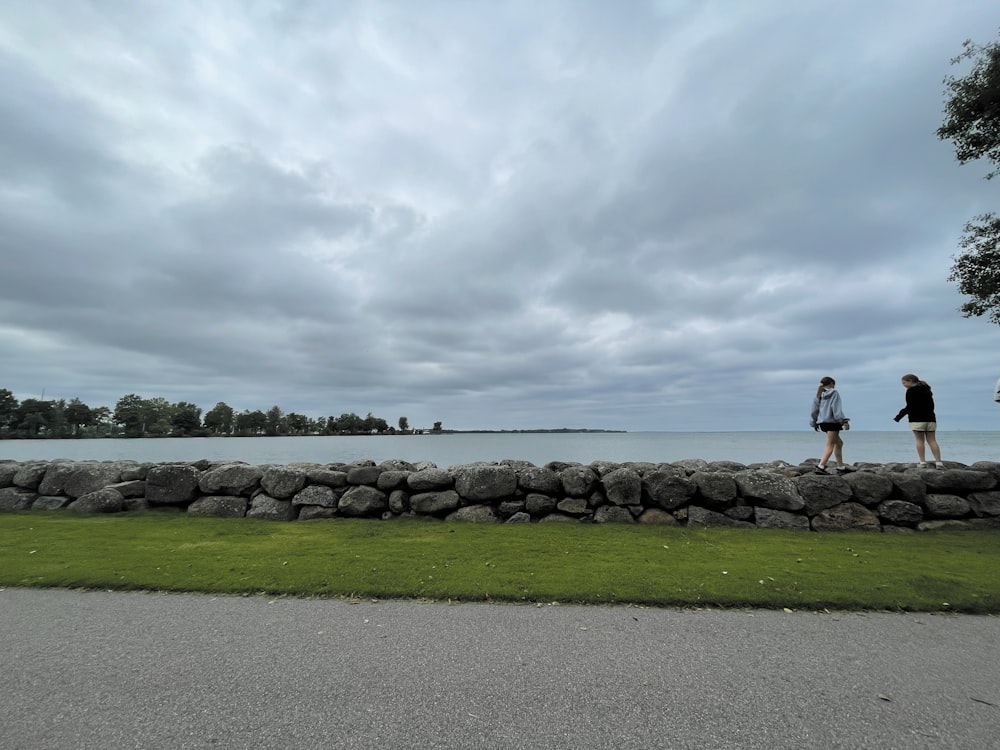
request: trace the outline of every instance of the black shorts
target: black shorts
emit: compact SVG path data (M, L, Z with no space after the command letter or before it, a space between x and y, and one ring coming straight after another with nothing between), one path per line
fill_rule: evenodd
M823 423L819 423L819 427L821 431L826 432L838 432L842 430L842 426L841 423L834 423L827 422Z

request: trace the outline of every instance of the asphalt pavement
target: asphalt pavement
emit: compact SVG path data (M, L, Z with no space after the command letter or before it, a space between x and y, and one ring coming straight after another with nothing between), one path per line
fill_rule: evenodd
M0 589L0 746L1 750L222 749L569 748L726 748L977 749L1000 748L1000 617L920 614L791 612L751 610L683 610L598 606L455 604L402 601L359 601L18 589Z

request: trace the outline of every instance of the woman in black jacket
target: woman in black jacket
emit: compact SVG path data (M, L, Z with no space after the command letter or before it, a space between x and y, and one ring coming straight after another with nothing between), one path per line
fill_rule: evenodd
M944 468L939 447L936 438L936 420L934 399L930 386L913 374L907 374L901 377L901 382L906 391L906 405L893 419L898 422L904 415L908 416L909 426L913 433L919 461L918 467L922 468L927 466L925 458L925 443L930 446L937 468Z

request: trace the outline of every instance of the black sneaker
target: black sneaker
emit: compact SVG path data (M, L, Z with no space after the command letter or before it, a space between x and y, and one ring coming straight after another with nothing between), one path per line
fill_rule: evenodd
M852 470L849 467L845 465L846 466L839 466L835 469L837 473L846 473Z
M815 473L818 474L827 475L830 473L827 469L823 467L817 466L815 469Z

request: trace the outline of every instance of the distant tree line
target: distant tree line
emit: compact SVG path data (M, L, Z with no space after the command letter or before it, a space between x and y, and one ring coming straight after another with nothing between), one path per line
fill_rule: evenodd
M113 410L105 406L92 407L75 398L71 400L16 399L9 389L0 389L0 438L186 437L316 435L412 434L407 417L400 417L396 428L370 412L364 417L351 413L326 417L312 418L293 412L285 413L276 405L265 412L260 410L238 412L224 402L219 402L203 415L200 406L184 401L172 403L161 397L144 398L132 393L121 397ZM441 432L441 422L435 422L432 431Z

